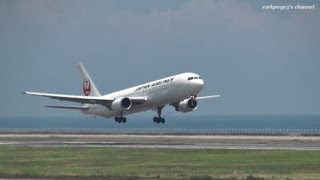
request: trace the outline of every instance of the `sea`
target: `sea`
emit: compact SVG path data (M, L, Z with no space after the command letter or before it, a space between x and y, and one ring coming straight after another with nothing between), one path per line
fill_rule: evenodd
M174 133L210 133L214 134L219 133L265 133L293 133L316 134L320 134L320 115L184 115L171 116L166 118L166 122L163 124L157 124L153 122L152 117L141 116L136 116L128 117L127 123L117 123L112 119L107 119L98 117L96 118L84 116L78 117L0 117L0 133L9 132L81 132L79 133L88 132L92 133L96 132L100 133L109 132L123 132Z

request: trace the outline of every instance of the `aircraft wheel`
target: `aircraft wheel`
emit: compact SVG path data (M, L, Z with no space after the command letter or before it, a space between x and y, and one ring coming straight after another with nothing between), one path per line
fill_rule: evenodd
M162 124L166 123L165 122L165 119L164 118L160 118Z
M114 118L116 122L121 123L126 123L127 119L124 117L116 117Z
M154 117L153 120L153 122L157 123L157 124L161 123L165 123L165 119L161 117Z

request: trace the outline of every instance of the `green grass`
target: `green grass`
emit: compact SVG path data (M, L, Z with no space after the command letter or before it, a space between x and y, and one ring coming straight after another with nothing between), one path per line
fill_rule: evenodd
M0 177L4 178L8 177L13 178L85 178L138 179L228 179L315 179L320 178L320 151L293 151L231 150L209 150L153 149L117 148L68 148L64 147L60 148L32 147L8 147L2 146L0 149Z

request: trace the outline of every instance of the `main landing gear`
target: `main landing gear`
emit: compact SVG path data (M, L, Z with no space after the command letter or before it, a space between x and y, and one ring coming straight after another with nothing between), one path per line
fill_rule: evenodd
M117 117L117 116L114 118L116 122L121 123L126 123L127 119L126 118L121 116L122 117Z
M156 108L156 113L157 111L158 116L153 118L153 121L158 124L161 123L165 123L165 119L161 117L162 110L164 106L160 106Z

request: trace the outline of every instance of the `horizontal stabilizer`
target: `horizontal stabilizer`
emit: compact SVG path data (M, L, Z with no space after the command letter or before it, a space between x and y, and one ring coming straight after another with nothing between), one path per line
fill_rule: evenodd
M82 106L43 106L46 107L51 108L66 109L81 110L88 110L89 108L90 107Z

